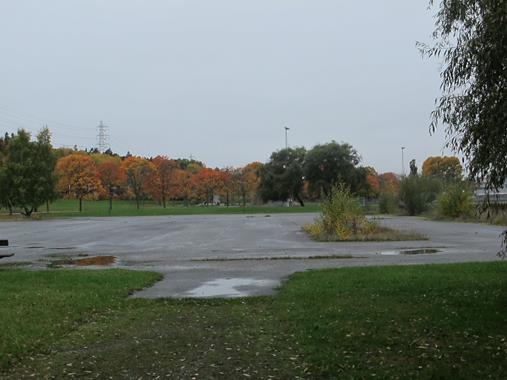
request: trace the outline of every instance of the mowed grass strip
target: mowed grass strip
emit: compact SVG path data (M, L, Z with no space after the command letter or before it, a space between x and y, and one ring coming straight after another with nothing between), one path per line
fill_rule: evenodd
M353 268L314 271L295 274L277 297L276 312L284 323L290 324L305 358L311 365L310 371L319 378L418 378L467 379L504 378L507 373L507 262Z
M132 291L151 285L162 276L151 272L116 270L96 271L86 270L82 271L62 270L32 271L0 269L0 369L10 366L19 358L28 354L46 352L56 342L70 332L103 316L124 308L127 302L126 298Z
M109 306L97 309L85 318L78 317L74 310L81 308L82 299L92 299L99 289L85 284L89 271L61 271L35 272L34 276L18 282L18 287L35 290L36 276L53 273L52 291L39 293L40 302L57 297L66 276L76 276L73 291L87 295L66 298L65 305L51 312L51 318L57 321L71 319L66 332L50 339L34 335L32 349L0 376L16 379L35 375L39 378L77 376L88 378L163 378L346 378L503 378L507 370L507 262L361 268L310 271L293 275L276 296L226 300L156 300L124 299L127 288L139 285L123 281L124 291L108 286ZM28 332L37 321L37 316L29 319L12 318L11 323L25 324ZM21 304L28 310L35 299L18 297L10 305ZM156 278L143 278L143 272L132 272L137 281L148 283ZM104 276L125 276L121 271L103 271ZM5 308L2 297L0 307L12 316L11 308ZM14 271L14 277L26 272Z
M151 201L144 201L138 211L135 201L117 200L113 201L113 208L111 213L109 213L109 202L100 200L98 201L83 201L83 212L78 212L78 203L74 200L60 199L51 204L49 213L46 212L46 205L40 206L40 212L33 215L32 219L42 218L83 217L133 216L196 215L251 214L301 213L314 213L320 211L320 205L315 203L310 203L303 207L298 206L292 207L287 207L274 205L264 206L265 205L253 206L206 206L192 205L187 207L179 204L169 205L166 209L155 202ZM7 210L3 209L0 212L0 220L24 219L19 215L9 216Z

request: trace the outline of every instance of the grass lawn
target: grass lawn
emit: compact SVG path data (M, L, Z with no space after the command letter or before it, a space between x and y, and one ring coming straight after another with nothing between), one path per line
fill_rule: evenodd
M3 368L0 372L2 378L44 377L129 378L280 378L466 378L470 379L503 378L507 372L507 262L463 264L358 268L350 268L304 272L292 276L276 296L228 300L152 300L124 299L129 290L154 281L157 276L148 273L113 270L100 272L56 270L42 272L0 271L0 308L1 312L0 347Z
M110 216L108 211L109 205L109 201L83 201L83 210L80 214L78 210L78 203L76 200L60 199L50 205L50 212L46 213L46 206L40 207L40 213L33 218L83 217L127 216L146 216L169 215L195 215L218 214L259 214L316 212L320 212L320 205L315 203L310 203L303 207L286 207L274 205L266 206L248 206L244 207L238 206L199 206L195 205L187 207L180 205L171 205L164 209L155 202L149 201L142 202L141 209L137 210L135 201L131 201L117 200L113 201L113 209ZM0 212L0 219L6 219L13 218L8 215L7 210L3 209ZM21 218L17 215L15 218Z

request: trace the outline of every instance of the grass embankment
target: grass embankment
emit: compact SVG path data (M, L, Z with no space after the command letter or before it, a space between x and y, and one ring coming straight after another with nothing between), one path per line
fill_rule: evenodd
M354 268L306 272L293 275L277 296L230 300L124 300L127 290L152 282L155 277L146 273L117 271L95 272L88 271L0 272L2 321L0 358L20 358L9 372L4 369L2 377L19 378L35 374L39 377L63 377L73 373L83 377L108 377L233 378L362 378L502 378L507 370L507 262L400 267Z
M33 215L33 219L41 218L45 219L49 218L72 217L96 217L119 216L153 216L176 215L211 215L234 214L262 214L320 212L320 205L315 203L308 204L304 207L295 206L293 207L273 206L248 206L244 207L238 206L203 206L193 205L186 207L180 204L170 205L166 208L164 208L155 202L149 201L143 202L139 210L137 209L135 201L114 201L111 215L109 212L109 201L83 201L83 211L79 213L77 201L71 200L60 199L51 204L49 213L46 212L46 207L42 206L39 210L40 212ZM0 212L0 219L27 219L17 215L10 217L4 208Z

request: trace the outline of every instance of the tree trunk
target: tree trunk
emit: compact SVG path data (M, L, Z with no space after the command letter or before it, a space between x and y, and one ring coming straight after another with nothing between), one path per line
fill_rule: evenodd
M298 195L297 193L296 198L302 207L306 206L305 205L299 194Z
M162 197L162 203L164 210L166 207L166 199L164 194Z
M82 212L82 197L79 197L79 212Z
M140 201L138 197L136 195L136 207L138 211L140 208Z
M49 213L50 211L49 201L46 201L46 212Z
M109 213L111 216L112 208L112 194L110 194L109 199Z

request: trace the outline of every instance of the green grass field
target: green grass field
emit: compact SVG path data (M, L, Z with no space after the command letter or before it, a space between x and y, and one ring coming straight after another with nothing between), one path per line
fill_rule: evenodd
M226 300L145 300L124 298L131 290L154 282L158 276L150 273L114 270L102 271L79 271L57 270L34 272L11 270L0 270L0 300L1 320L0 339L1 377L15 379L31 377L42 378L82 377L89 378L242 378L340 378L350 379L373 378L446 378L461 379L503 378L507 370L507 262L442 265L356 268L304 272L293 275L276 296Z
M127 216L146 216L169 215L196 215L219 214L258 214L287 213L316 212L320 212L320 206L315 203L311 203L303 207L296 206L292 207L275 206L248 206L244 207L238 206L200 206L194 205L187 207L180 204L171 205L164 209L154 201L147 201L143 202L139 210L137 210L135 201L113 200L113 209L111 214L109 214L109 201L83 201L83 212L78 212L78 202L74 200L60 199L50 204L50 211L48 214L45 206L40 207L38 214L33 216L33 218L83 217ZM0 218L4 219L15 218L20 219L19 215L10 218L6 209L0 209Z

